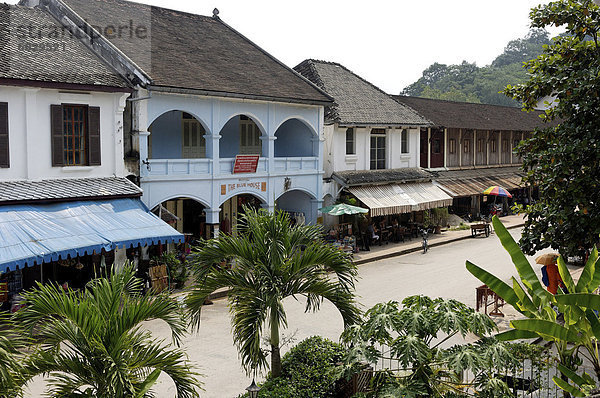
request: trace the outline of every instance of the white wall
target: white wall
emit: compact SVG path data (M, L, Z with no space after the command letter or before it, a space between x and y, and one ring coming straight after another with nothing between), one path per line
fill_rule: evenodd
M355 128L355 155L346 155L346 127L340 127L336 125L326 125L324 128L325 146L324 153L324 169L326 177L330 177L332 173L336 171L358 170L370 170L370 135L372 128ZM388 169L412 167L418 167L419 145L419 129L409 129L409 153L405 154L401 154L401 135L402 129L394 129L386 129L386 160Z
M53 89L0 86L0 102L8 102L10 168L0 170L0 180L73 178L113 176L124 176L123 145L123 111L128 94L120 93L104 93L96 92L87 94L63 92ZM59 105L63 103L78 104L100 107L101 151L101 166L67 167L52 167L51 156L51 105Z

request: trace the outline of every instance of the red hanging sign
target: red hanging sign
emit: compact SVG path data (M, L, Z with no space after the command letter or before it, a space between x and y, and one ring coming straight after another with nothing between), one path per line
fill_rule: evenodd
M235 161L233 172L234 174L243 173L256 173L260 156L261 155L237 155Z

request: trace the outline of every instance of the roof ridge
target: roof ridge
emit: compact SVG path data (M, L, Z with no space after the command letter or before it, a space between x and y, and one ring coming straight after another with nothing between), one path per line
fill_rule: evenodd
M343 65L335 62L321 61L323 63L337 66L345 70L353 75L363 82L365 83L379 92L383 94L391 100L397 103L408 110L414 113L418 116L423 119L424 122L431 123L431 121L425 117L416 110L404 104L397 101L389 94L377 86L362 77Z

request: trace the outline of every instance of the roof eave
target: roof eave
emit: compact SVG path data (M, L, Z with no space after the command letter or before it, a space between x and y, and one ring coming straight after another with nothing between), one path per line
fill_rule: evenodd
M245 99L273 102L294 103L299 104L321 106L327 106L331 104L331 102L311 99L293 98L260 95L208 90L176 87L152 85L148 87L153 91L156 92L180 94L189 95L208 96L232 98Z
M133 89L126 87L121 87L89 84L69 83L50 81L19 79L7 78L0 78L0 85L5 86L32 87L42 88L57 89L84 91L111 92L116 92L129 93L133 92Z

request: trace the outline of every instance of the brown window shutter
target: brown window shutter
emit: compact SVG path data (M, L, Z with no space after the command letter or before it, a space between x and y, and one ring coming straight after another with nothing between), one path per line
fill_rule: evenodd
M97 166L101 165L101 150L100 127L100 107L89 107L88 110L88 164L92 166Z
M63 118L63 109L62 105L51 105L51 137L52 167L59 167L64 166L64 140L63 131L64 127Z
M9 136L8 113L8 103L4 102L0 102L0 168L10 168L9 142Z

